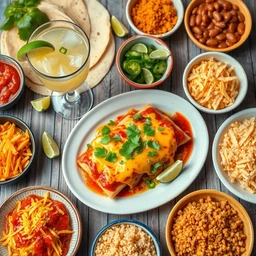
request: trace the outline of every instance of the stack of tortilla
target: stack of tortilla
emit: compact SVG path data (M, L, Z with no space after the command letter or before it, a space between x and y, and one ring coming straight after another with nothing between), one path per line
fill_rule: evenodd
M103 5L96 0L75 0L77 1L67 0L58 1L52 0L42 0L38 8L42 11L46 13L50 20L67 20L72 21L80 26L87 34L90 40L91 51L90 52L90 70L86 82L91 88L97 85L104 77L108 73L113 61L115 53L115 44L111 29L110 19L110 15ZM16 59L17 51L26 43L19 38L17 28L12 29L7 31L3 31L1 37L1 53L12 57ZM50 95L51 91L45 87L43 85L32 70L27 62L20 62L23 68L26 76L26 85L33 91L42 95Z

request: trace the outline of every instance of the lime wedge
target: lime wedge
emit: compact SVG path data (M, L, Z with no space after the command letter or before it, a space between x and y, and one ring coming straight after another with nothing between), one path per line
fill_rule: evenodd
M161 173L156 177L157 180L163 183L171 182L173 180L179 175L181 171L183 166L183 162L180 160L178 160L170 166Z
M57 144L51 135L45 131L44 130L42 137L42 145L44 152L48 158L56 158L60 153L59 148Z
M147 83L145 84L152 84L154 81L154 77L150 70L146 68L142 68L142 72L144 77L145 82Z
M31 101L31 103L35 110L39 111L37 112L42 112L48 109L50 105L51 101L50 100L50 96L46 96L46 97L39 98Z
M141 43L138 43L136 44L130 49L133 50L143 53L147 53L148 51L148 49L146 45Z
M32 41L26 44L20 48L17 54L17 59L21 62L26 60L26 54L31 52L34 51L38 50L42 50L46 51L45 53L56 50L55 49L55 47L50 43L46 41L40 40L34 40L36 41Z
M117 36L122 37L127 36L129 32L122 22L117 18L114 16L112 16L111 19L111 25L114 32Z
M159 59L163 60L167 59L170 54L169 52L163 49L158 49L153 51L149 54L149 57L152 59Z

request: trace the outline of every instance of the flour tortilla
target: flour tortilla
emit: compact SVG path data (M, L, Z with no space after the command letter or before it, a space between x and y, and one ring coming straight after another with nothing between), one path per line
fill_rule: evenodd
M88 10L83 0L78 0L74 1L70 0L58 0L60 1L52 0L45 0L42 2L48 2L48 3L56 5L63 10L63 12L73 20L73 22L77 24L84 30L88 37L90 37L91 31L90 19L89 15Z
M92 68L99 60L101 58L107 47L110 39L111 24L110 23L110 17L109 13L105 7L100 3L96 0L85 0L86 5L89 13L90 19L91 28L90 41L91 50L90 55L90 68Z

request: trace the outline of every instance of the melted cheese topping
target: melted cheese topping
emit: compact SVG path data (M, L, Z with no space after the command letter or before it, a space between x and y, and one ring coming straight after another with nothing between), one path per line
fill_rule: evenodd
M50 193L48 191L42 199L35 198L31 198L31 203L24 208L21 201L18 201L14 210L14 211L7 215L7 221L6 225L7 229L7 232L3 231L3 237L0 241L3 246L7 246L9 255L18 256L23 256L36 255L35 250L36 244L39 240L37 237L39 232L45 238L49 240L50 245L47 249L47 255L52 255L59 256L63 255L62 252L63 245L60 239L60 235L73 233L73 230L57 230L50 227L49 220L49 213L53 211L53 215L54 214L62 216L66 214L62 209L57 207L53 207L53 201L50 197ZM21 242L23 246L18 246Z

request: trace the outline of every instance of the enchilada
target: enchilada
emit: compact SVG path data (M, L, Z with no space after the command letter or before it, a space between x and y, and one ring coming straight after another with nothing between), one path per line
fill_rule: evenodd
M97 129L94 138L83 153L77 158L77 163L83 175L88 175L103 191L108 197L113 198L117 196L120 191L127 186L132 189L136 186L143 176L146 176L153 179L162 171L175 162L175 154L179 146L188 142L191 138L173 122L171 116L150 105L146 105L143 109L139 110L131 109L125 114L116 118L117 119L101 126Z

